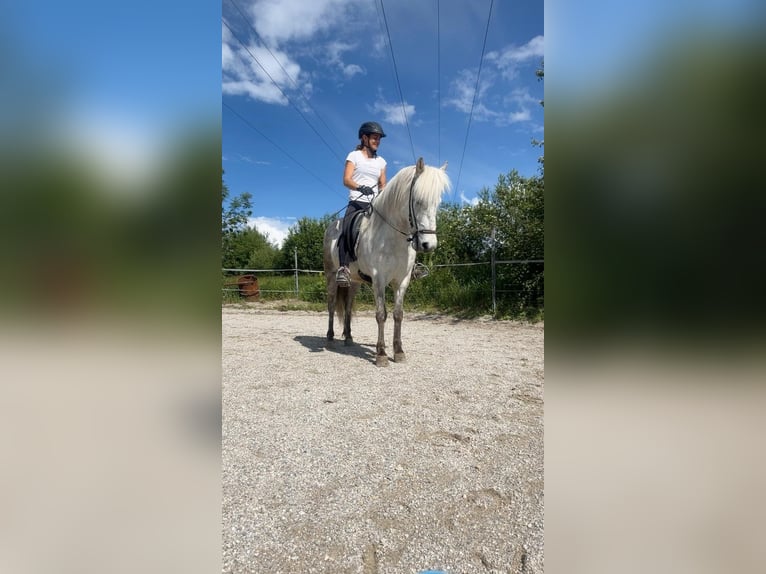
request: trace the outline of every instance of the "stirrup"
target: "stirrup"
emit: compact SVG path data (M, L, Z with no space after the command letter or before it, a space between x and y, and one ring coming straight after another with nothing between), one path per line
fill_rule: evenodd
M421 279L426 277L431 273L427 266L417 261L412 269L411 276L413 280Z

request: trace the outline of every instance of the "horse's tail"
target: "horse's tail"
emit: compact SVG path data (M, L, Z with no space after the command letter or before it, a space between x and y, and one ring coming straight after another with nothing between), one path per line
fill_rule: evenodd
M335 309L337 318L341 325L344 324L345 316L345 310L348 299L350 296L350 287L346 286L342 287L338 286L336 289L336 302Z

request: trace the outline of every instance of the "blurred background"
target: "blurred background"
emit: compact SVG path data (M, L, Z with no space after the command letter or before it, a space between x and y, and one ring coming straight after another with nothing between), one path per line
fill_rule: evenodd
M763 91L766 80L766 8L756 1L700 1L620 3L588 0L576 3L546 1L546 418L546 568L553 572L762 572L766 559L762 549L764 500L757 487L766 477L760 444L764 431L764 252L763 213L764 120Z
M221 172L220 109L220 4L211 2L145 1L111 4L77 0L65 3L3 3L0 12L0 376L0 429L3 471L0 475L0 572L214 572L220 570L220 245L218 221Z

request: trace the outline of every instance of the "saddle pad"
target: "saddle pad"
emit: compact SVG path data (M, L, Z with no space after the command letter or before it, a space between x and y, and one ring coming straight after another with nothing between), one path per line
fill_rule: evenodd
M361 210L353 214L353 215L348 229L343 230L343 233L346 239L347 251L351 258L350 260L354 262L357 258L356 253L356 248L358 240L360 226L362 219L366 212L365 210Z

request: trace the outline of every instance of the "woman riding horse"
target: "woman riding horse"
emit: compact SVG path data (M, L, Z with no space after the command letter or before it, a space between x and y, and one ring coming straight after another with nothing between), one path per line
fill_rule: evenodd
M367 282L373 291L378 332L375 363L380 367L388 364L384 333L386 318L386 290L390 287L393 294L394 331L393 336L394 360L399 363L405 360L401 334L404 295L412 278L418 253L430 253L437 247L436 222L438 209L443 193L451 187L446 171L446 164L440 168L427 166L421 157L415 165L402 168L388 183L385 192L376 198L369 214L361 218L355 248L355 260L349 264L353 280L344 287L336 281L338 265L341 230L341 219L330 222L325 232L323 250L323 264L327 286L328 327L327 334L328 346L334 341L334 316L336 312L343 327L344 345L352 345L351 320L354 299L362 281Z
M337 286L344 287L350 284L350 273L348 265L356 259L353 252L351 228L353 219L358 212L368 210L373 199L382 192L386 184L386 160L378 154L381 139L386 136L380 124L374 121L367 121L362 124L357 132L360 142L353 151L348 154L345 162L343 183L349 190L349 200L343 220L341 235L338 244L339 267L336 273ZM418 279L428 275L428 268L417 262L412 272L412 279Z
M367 210L373 198L382 191L386 183L386 160L377 153L381 139L386 136L380 124L371 120L362 124L358 131L360 143L355 150L349 153L346 159L343 179L343 183L349 190L349 202L344 216L342 234L338 244L339 257L340 265L336 275L336 281L339 286L348 286L350 282L350 274L348 266L351 262L350 227L355 214L360 211Z

